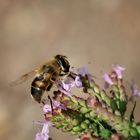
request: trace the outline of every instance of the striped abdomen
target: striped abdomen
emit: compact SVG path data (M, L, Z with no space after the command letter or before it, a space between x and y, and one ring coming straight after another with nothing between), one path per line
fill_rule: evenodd
M49 91L51 88L53 84L49 79L47 80L44 79L43 75L40 75L34 79L32 83L31 90L31 94L35 100L39 103L41 102L41 98L43 94L45 91Z

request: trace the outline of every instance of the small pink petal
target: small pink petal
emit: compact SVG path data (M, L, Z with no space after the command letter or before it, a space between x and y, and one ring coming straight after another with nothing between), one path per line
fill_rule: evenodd
M63 93L68 96L72 96L71 95L69 84L68 86L62 81L57 81L57 83L56 84L58 89ZM67 89L67 90L66 91L66 89Z
M82 81L81 81L79 76L76 76L75 81L76 88L77 87L79 88L82 87Z
M52 111L51 105L45 104L43 108L43 110L46 114L47 113Z
M48 123L44 123L42 130L42 133L48 134L49 132L49 128L51 125L51 123L47 122Z
M113 85L114 84L111 79L109 75L108 74L104 74L103 77L104 81L110 85Z
M124 70L125 70L125 68L117 64L118 65L114 65L112 66L114 71L115 71L118 77L118 79L122 79L122 75Z
M37 133L35 139L36 140L49 140L49 134L48 136L49 132L49 127L52 126L52 123L48 121L49 122L45 122L43 125L42 131Z
M49 134L48 136L49 132L49 128L52 124L49 122L48 122L44 123L44 124L41 132L37 133L36 136L35 140L48 140L49 138Z
M69 84L74 82L74 79L71 77L69 76L64 80L65 84Z
M61 109L65 109L67 108L63 105L65 104L62 104L58 101L54 100L53 103L54 106Z
M64 82L62 82L62 84L63 88L67 91L70 91L73 86L74 88L74 82L72 83L67 84Z
M77 70L78 74L82 76L83 76L87 75L88 79L93 82L94 82L94 78L96 78L88 72L88 68L86 67L82 67L78 69Z
M54 100L53 103L53 104L55 107L59 107L61 103L58 101Z
M70 97L72 96L72 93L65 90L61 88L59 88L60 91L66 95Z
M40 132L36 134L35 140L45 140L44 135Z
M84 76L89 73L87 67L82 67L78 69L77 70L78 74Z

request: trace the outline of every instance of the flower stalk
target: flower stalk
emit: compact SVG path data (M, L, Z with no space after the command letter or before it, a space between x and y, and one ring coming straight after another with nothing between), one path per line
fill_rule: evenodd
M121 117L121 116L113 114L112 110L109 107L109 109L102 105L102 103L98 101L99 100L93 98L86 100L85 100L81 98L75 97L77 96L68 97L64 95L60 97L60 102L66 105L69 109L77 111L81 113L86 121L90 122L90 126L87 126L86 130L89 131L92 124L93 126L96 125L97 125L101 126L101 130L104 129L108 130L107 126L108 128L109 126L109 130L112 135L114 131L122 135L126 138L132 137L130 138L136 138L139 136L140 136L137 130L136 124L134 122L132 123L128 121L130 120ZM105 124L101 122L105 122L109 125L103 125ZM112 129L111 132L110 129L111 129ZM91 132L94 133L94 132L95 131ZM84 123L83 124L84 126Z
M50 105L45 103L43 108L44 112L45 120L52 123L54 128L60 129L64 132L74 134L72 135L77 135L79 140L138 140L140 137L140 124L135 122L134 113L135 108L137 104L135 104L131 113L130 117L125 115L129 101L124 85L122 77L122 73L125 69L118 65L117 66L113 66L113 70L110 74L106 74L102 77L105 81L105 87L101 88L95 81L93 76L88 73L87 69L81 69L83 70L78 69L77 72L71 72L69 76L65 79L56 83L58 90L54 91L54 94L52 102L53 110ZM72 88L80 88L84 90L80 94L87 94L86 98L76 96L76 95L72 94ZM133 88L132 93L139 93L138 89Z

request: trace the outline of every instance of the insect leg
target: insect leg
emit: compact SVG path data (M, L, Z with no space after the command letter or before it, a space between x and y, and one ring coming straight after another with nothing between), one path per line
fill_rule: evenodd
M54 111L53 109L53 105L51 97L48 95L48 98L50 101L52 111L52 115Z

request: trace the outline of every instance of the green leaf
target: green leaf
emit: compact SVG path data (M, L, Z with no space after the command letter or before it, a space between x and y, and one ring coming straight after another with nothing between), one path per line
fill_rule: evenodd
M96 126L99 124L93 123L91 124L90 125L90 126L94 131L98 131L98 127Z
M126 111L126 107L127 103L126 101L121 101L120 103L120 107L121 111L125 112Z
M86 113L85 116L86 118L90 118L90 116L91 118L90 113Z
M76 127L73 127L72 131L73 129L73 132L80 132L81 130L82 129L78 126L74 126Z
M94 110L92 110L92 112L91 110L89 114L90 116L88 117L93 118L97 116Z
M63 124L59 123L55 123L55 127L58 129L62 128L63 126Z
M86 119L84 122L87 124L90 124L90 121Z
M79 124L79 121L76 119L75 118L72 122L72 126L73 125L75 126Z
M140 125L138 125L137 128L138 133L140 134Z
M71 98L70 97L71 101L77 105L78 105L78 102L76 98L72 97Z
M102 99L106 102L109 107L111 103L111 100L109 96L108 96L104 90L100 92L100 95Z
M118 108L122 116L123 116L126 111L126 107L127 103L126 101L117 100L118 102Z
M136 137L140 136L139 135L136 129L132 128L131 127L130 132L131 136Z
M125 130L121 131L124 136L124 137L128 138L129 136L129 131L128 130Z
M115 100L112 100L111 103L111 107L113 111L118 110L118 108Z
M111 136L111 132L107 129L102 129L104 130L101 130L100 135L102 138L103 136L103 138L108 140Z
M93 89L94 87L94 92L98 94L100 93L100 91L99 86L98 88L95 84L94 86Z
M68 125L66 126L65 126L62 128L63 132L68 132L72 130L72 125Z
M112 88L114 92L119 92L119 90L118 86L114 85L113 84Z
M115 126L116 130L121 131L123 130L123 128L121 124L116 124Z
M87 129L88 128L88 124L84 122L82 122L80 126L81 126L82 129Z
M87 102L83 100L79 100L79 104L84 107L87 107L86 103Z
M89 112L89 109L85 107L81 107L80 111L85 114L85 113Z

